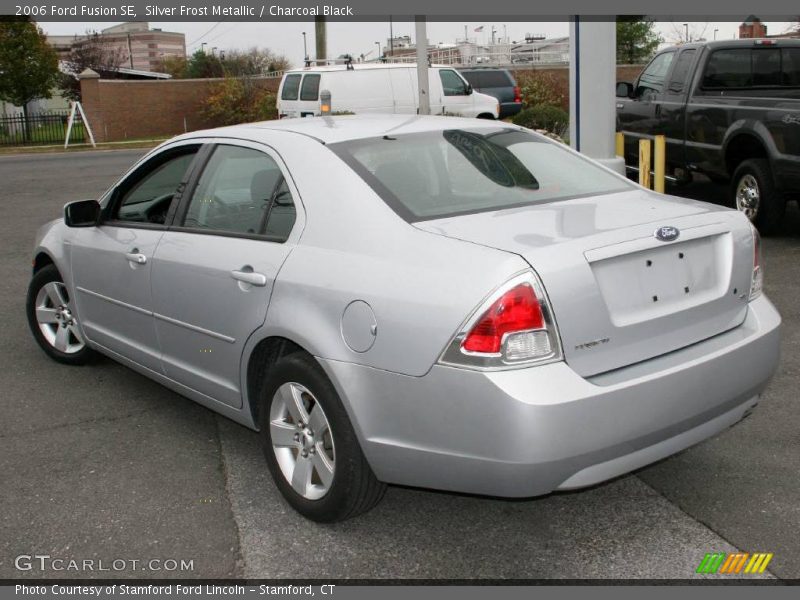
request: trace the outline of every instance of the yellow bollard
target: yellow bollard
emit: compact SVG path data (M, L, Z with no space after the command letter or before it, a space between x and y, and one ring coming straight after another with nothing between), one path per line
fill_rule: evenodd
M654 174L653 189L657 192L664 193L665 189L665 135L655 135L654 153L653 157L654 161Z
M651 141L648 139L640 139L639 144L639 184L647 188L651 187L650 167L651 163Z
M616 151L615 149L616 156L620 157L624 157L624 134L621 132L616 132L615 143Z

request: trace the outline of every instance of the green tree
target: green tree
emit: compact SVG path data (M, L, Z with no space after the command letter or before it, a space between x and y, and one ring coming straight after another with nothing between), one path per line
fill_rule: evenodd
M186 68L186 76L189 78L218 78L223 77L224 73L223 67L219 58L215 55L206 53L202 50L196 50L188 60Z
M645 61L653 55L662 41L661 37L655 30L655 25L652 20L641 16L626 16L617 18L616 28L617 64L637 64Z
M30 133L28 125L28 103L35 99L52 97L51 89L56 85L59 75L58 60L55 52L47 43L45 33L32 21L0 21L0 99L22 107L25 121L24 133L26 141L30 139Z

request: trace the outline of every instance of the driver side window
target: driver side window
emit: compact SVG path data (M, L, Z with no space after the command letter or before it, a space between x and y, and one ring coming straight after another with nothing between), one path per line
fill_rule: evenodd
M635 93L636 97L642 99L649 99L654 95L662 93L664 88L665 79L675 54L675 52L666 52L655 57L640 76Z
M453 70L442 70L439 72L443 90L445 96L460 96L467 95L467 86L463 79Z
M119 196L111 216L112 221L164 224L171 203L175 194L182 183L199 147L188 147L177 152L167 151L169 156L160 155L150 160L119 186Z

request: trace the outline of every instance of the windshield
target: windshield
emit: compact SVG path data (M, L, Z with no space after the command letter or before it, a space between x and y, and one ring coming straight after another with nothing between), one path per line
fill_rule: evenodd
M507 128L491 129L457 129L365 139L333 144L328 146L363 178L393 210L409 222L487 211L491 211L590 195L605 194L631 189L626 182L558 144L543 139L525 131Z

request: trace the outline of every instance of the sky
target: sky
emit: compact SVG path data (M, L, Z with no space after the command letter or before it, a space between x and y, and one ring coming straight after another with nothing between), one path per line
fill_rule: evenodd
M183 32L186 36L187 50L190 54L201 47L202 41L207 43L206 50L216 47L220 49L247 49L254 46L265 47L285 56L297 67L301 64L303 57L303 32L307 33L308 52L314 56L314 23L310 20L306 22L264 23L248 22L151 22L151 27L171 31ZM507 36L513 41L522 40L528 32L553 37L568 36L570 25L566 22L541 22L480 22L476 23L454 22L431 22L427 24L429 41L434 44L454 42L456 38L463 38L465 25L470 38L477 37L479 42L491 41L491 28L495 28L496 36ZM355 22L328 22L328 56L334 57L344 54L359 55L364 54L373 59L377 52L376 42L386 45L389 34L389 22L377 23ZM698 22L689 24L689 34L694 39L701 37L712 40L715 28L717 39L731 39L738 31L738 22ZM41 26L48 34L59 35L81 34L93 30L99 30L117 23L88 22L84 23L55 23L41 22ZM682 20L678 22L657 22L657 29L666 42L673 43L686 33ZM414 39L414 22L393 22L394 36L409 35ZM766 22L769 34L782 33L793 25L785 22ZM473 32L479 26L485 26L482 33Z

